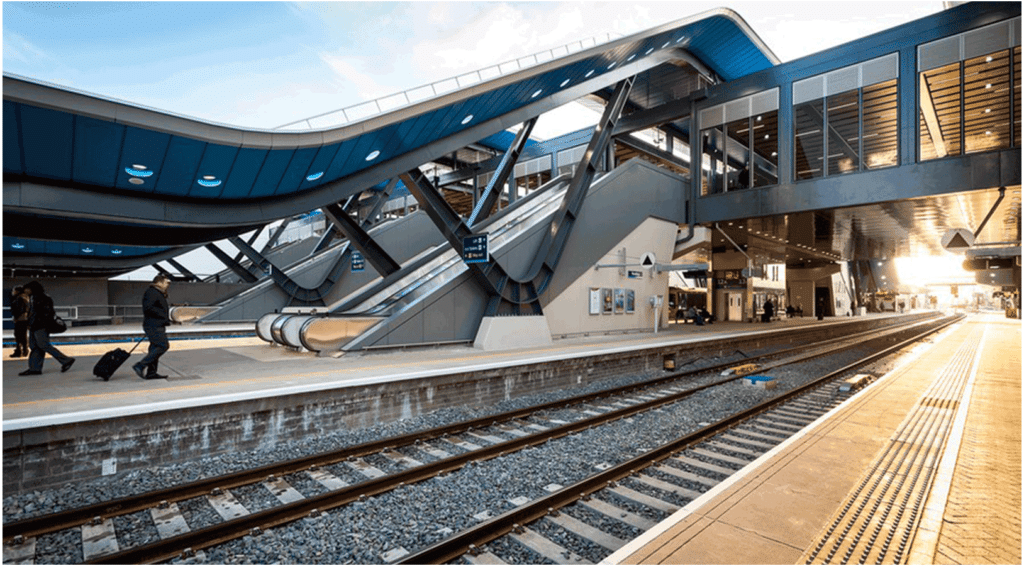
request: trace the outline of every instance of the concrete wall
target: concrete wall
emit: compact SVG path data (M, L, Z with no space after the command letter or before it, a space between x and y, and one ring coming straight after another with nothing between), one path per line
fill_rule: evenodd
M141 298L146 288L150 285L150 281L135 281L109 280L93 278L38 278L47 293L52 297L57 307L92 305L141 306ZM249 286L247 284L207 283L195 283L173 282L168 291L170 304L175 305L187 304L198 305L212 304ZM12 278L3 280L7 293L14 285L23 285L33 279L29 278Z
M667 296L669 274L637 267L619 268L589 269L544 308L552 335L561 336L587 332L596 333L616 331L654 330L655 312L649 302L650 296L658 295ZM649 218L609 250L598 260L598 264L623 264L621 249L625 248L625 263L639 263L642 255L647 252L653 252L659 261L666 262L671 256L678 225L655 218ZM635 313L622 313L604 314L602 305L598 305L598 315L590 312L591 289L626 289L635 292ZM665 327L668 314L667 300L663 300L659 321L660 327ZM640 273L641 278L628 278L629 271Z
M96 420L64 425L4 431L3 484L7 494L42 488L153 466L172 464L272 445L283 439L299 441L339 429L368 427L451 407L483 408L524 395L573 389L603 379L625 374L662 375L665 357L675 358L677 367L695 357L731 355L736 349L747 351L775 344L798 344L887 325L898 319L930 317L930 313L900 317L857 318L835 324L778 330L770 333L694 343L672 344L608 354L513 366L503 366L410 380L395 380L307 393Z

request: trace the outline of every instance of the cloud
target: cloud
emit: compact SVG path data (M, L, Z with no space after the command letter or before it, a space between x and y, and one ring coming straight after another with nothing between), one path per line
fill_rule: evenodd
M24 37L18 34L5 32L3 35L3 55L5 67L12 61L25 64L26 66L47 65L52 65L57 62L54 58L36 46Z

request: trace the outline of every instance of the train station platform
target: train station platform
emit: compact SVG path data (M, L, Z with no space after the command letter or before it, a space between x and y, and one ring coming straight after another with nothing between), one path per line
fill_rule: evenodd
M3 378L4 489L14 492L113 474L141 467L177 463L265 446L284 438L295 441L322 436L333 431L363 428L454 407L488 407L520 396L581 388L609 377L663 375L669 360L680 370L695 359L734 356L773 344L788 345L890 325L900 319L930 317L935 313L920 312L903 315L886 314L818 319L807 317L764 323L672 324L656 333L596 335L561 338L546 346L503 351L483 351L464 344L347 353L337 359L270 345L255 337L180 339L189 327L171 327L171 350L161 359L160 372L169 376L166 380L140 380L129 367L149 347L145 342L107 383L91 374L101 354L116 347L131 348L135 330L128 326L98 330L94 343L85 342L83 337L58 347L78 361L64 374L53 359L46 360L41 376L19 376L28 364L4 351Z
M781 444L605 560L606 564L766 564L881 563L938 564L1021 564L1021 322L992 314L975 314L940 334L932 347L919 346L911 358L794 437Z

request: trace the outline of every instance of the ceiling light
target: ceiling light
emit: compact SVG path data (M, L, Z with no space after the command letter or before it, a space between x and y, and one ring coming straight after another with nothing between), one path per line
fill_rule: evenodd
M87 253L92 253L94 250L91 248L82 248L82 252Z
M627 62L632 61L636 56L636 54L632 54L627 60Z
M111 253L115 255L118 255L122 253L122 250L118 249L115 249L111 250Z
M216 187L222 184L222 181L211 176L205 176L202 178L197 180L197 183L204 187L211 188Z
M985 133L986 135L990 135L993 133L990 131L986 131Z
M985 87L987 89L988 89L992 88L992 84L991 83L987 83Z
M765 140L769 139L770 135L768 134L767 133L764 137L764 139L767 139Z
M531 98L535 98L539 96L543 91L543 89L537 89L531 96Z
M376 158L380 155L380 151L379 150L375 150L371 152L371 153L367 155L365 159L366 161L370 161Z
M462 126L468 123L473 119L474 115L470 114L463 118L461 122Z
M991 110L992 109L989 108L985 109L985 111L986 114L991 112Z
M306 177L306 180L311 182L316 180L322 177L324 173L323 171L311 174Z
M585 74L585 78L588 78L593 75L595 71L594 70L590 70Z
M141 177L145 178L153 175L153 171L149 170L145 170L145 168L139 169L132 167L124 169L130 175L137 177Z
M606 68L609 70L613 68L617 63L618 62L613 62Z
M993 59L992 56L988 56L987 58L986 56L986 62L992 62Z
M131 183L136 185L140 185L144 183L144 180L140 178L134 177L132 177L128 179L129 183Z
M148 169L145 165L135 164L134 165L133 163L132 168L139 170L144 170Z
M202 178L205 180L211 181L216 179L216 177L212 175L204 175Z
M12 248L17 249L24 249L25 247L25 245L20 243L14 243L13 245L12 243Z
M566 79L559 85L561 89L561 87L565 87L570 81L572 79Z
M757 116L755 120L759 122L762 121L762 116Z
M649 48L645 53L645 55L648 55L653 52L653 48Z

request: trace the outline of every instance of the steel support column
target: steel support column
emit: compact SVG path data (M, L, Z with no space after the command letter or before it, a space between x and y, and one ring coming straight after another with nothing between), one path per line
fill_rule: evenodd
M239 263L235 261L226 253L213 243L209 243L204 247L209 251L230 270L235 273L244 281L248 283L253 283L259 279L255 274L248 270Z
M186 281L198 281L199 279L196 275L174 259L173 258L169 258L165 261L173 267L178 270L181 275L183 275Z
M508 180L522 152L537 121L537 116L525 122L506 152L475 206L467 222L468 226L472 227L489 216L491 210L500 196L501 189Z
M335 204L321 208L337 229L344 233L349 240L350 244L360 251L373 268L383 277L387 276L399 270L400 266L384 249L380 247L364 229L339 205Z

